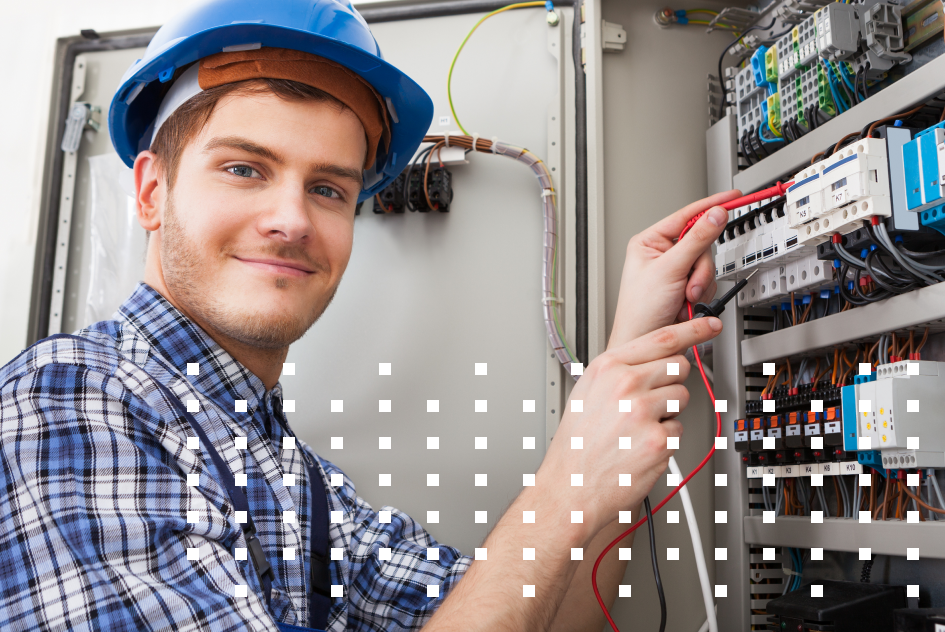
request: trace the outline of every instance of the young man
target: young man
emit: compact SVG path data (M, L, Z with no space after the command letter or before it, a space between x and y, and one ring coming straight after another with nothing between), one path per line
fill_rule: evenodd
M713 205L735 197L734 191L690 205L630 241L613 334L606 352L592 361L570 396L584 401L584 414L566 413L532 487L525 488L482 545L487 554L479 561L434 541L416 521L394 509L376 512L357 496L352 480L294 436L283 413L279 378L289 345L302 336L330 304L351 255L355 205L394 178L429 126L431 109L408 79L383 63L368 30L352 8L331 0L284 0L275 8L234 0L216 0L165 26L119 88L109 119L117 151L134 166L139 223L150 232L144 280L114 316L77 333L42 340L0 370L0 481L3 485L0 626L5 630L61 629L150 630L471 630L600 630L604 622L590 586L590 569L602 548L626 527L617 523L618 510L637 509L668 463L667 438L683 433L665 401L687 402L685 348L716 336L722 324L712 317L672 326L685 300L707 299L715 292L709 246L722 230L728 214ZM600 569L604 601L611 605L626 565L612 554ZM677 246L671 241L694 214L712 208ZM617 450L621 436L632 436L632 452ZM632 399L632 413L618 413L620 399ZM570 487L571 473L583 473L584 487ZM570 450L571 436L583 436L583 450ZM632 474L632 487L618 486L619 474ZM679 362L680 376L667 375L667 362ZM535 548L535 560L523 561L522 548ZM522 598L523 586L535 586L535 598ZM578 547L585 561L571 561Z

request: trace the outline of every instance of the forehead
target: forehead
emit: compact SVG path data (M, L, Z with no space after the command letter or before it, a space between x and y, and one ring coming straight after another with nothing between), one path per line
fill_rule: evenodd
M226 95L218 101L205 125L192 145L199 151L212 137L236 135L246 138L272 149L288 160L315 161L329 161L360 169L367 150L367 142L363 126L353 111L334 102L309 99L287 100L269 92L254 94L237 93Z

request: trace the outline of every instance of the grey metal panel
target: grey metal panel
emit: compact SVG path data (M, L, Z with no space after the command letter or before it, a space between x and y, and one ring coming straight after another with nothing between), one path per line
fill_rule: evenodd
M706 131L706 142L708 182L708 194L713 194L731 189L734 176L737 172L737 154L735 138L736 122L734 115L727 115Z
M68 243L69 249L60 329L48 333L71 332L91 324L84 315L90 279L92 251L90 244L91 201L89 157L114 152L108 132L107 113L113 95L119 84L120 78L130 65L143 54L145 48L128 48L130 49L100 51L83 53L76 58L76 63L86 65L83 91L79 100L88 102L101 108L102 112L92 116L100 122L100 131L85 131L78 153L75 172L74 197L71 220L71 238ZM143 276L144 266L144 252L137 263Z
M945 522L933 521L910 523L899 520L876 521L863 525L853 518L825 518L822 524L811 524L810 517L796 516L778 516L775 523L764 524L762 516L745 516L744 521L745 542L759 546L778 546L806 548L816 547L836 551L858 552L860 548L870 548L873 555L886 555L905 556L908 548L919 548L920 558L945 558Z
M833 346L839 344L922 324L931 324L933 332L945 328L945 324L935 322L945 318L945 284L937 284L884 300L785 329L741 341L742 366L747 366Z
M737 174L734 179L734 186L745 192L754 191L778 179L785 180L791 177L805 165L809 164L811 157L849 132L860 129L875 120L906 110L917 103L926 100L945 89L945 55L933 60L895 83L892 87L882 90L843 114L833 119L753 166Z
M542 214L540 187L527 167L502 156L472 154L467 165L451 167L455 195L449 213L374 215L368 202L356 219L353 252L333 302L309 333L291 347L287 361L296 363L296 375L281 378L286 398L296 400L296 412L287 415L299 436L352 477L359 494L377 510L386 505L406 512L426 527L436 539L471 555L522 487L522 474L536 472L545 450L546 361L550 355L541 308ZM558 61L550 54L545 10L510 11L483 24L467 44L452 73L453 104L466 129L533 150L547 159L550 111L559 109ZM453 50L481 15L461 15L371 25L386 58L416 80L434 99L433 133L457 129L446 98L446 80L451 56L433 53ZM330 400L344 400L344 413L331 413ZM392 400L392 413L379 413L378 400ZM391 376L378 375L378 363L392 363ZM475 376L474 363L488 363L487 376ZM523 413L523 400L536 400L536 413ZM474 474L488 474L486 487L474 486ZM331 450L332 436L344 437L343 450ZM536 437L536 450L522 450L525 437ZM475 450L474 437L487 437L487 450ZM392 474L391 487L379 487L379 474ZM427 413L427 400L439 400L439 413ZM427 437L439 437L439 450L427 450ZM380 450L378 437L391 437L391 450ZM427 474L439 474L439 486L427 487ZM475 413L475 400L487 400L486 413ZM487 523L474 522L475 511L487 511ZM439 511L439 523L428 523L427 511ZM561 173L561 164L548 163L556 179Z

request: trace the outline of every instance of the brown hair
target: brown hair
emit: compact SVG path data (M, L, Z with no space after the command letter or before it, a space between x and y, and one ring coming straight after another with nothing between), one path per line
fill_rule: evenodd
M184 148L203 130L218 102L227 95L247 95L271 93L287 101L307 101L326 102L344 110L347 106L333 96L319 89L291 80L266 78L248 80L225 84L199 92L176 109L170 117L163 123L149 149L158 157L156 161L159 171L166 179L168 191L173 188Z

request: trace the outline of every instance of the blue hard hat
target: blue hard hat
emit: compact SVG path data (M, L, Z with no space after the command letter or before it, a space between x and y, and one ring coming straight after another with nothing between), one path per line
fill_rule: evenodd
M131 168L138 153L148 148L159 106L178 70L200 59L223 51L263 47L284 48L315 54L340 64L357 73L379 93L386 104L391 123L391 135L389 151L380 144L373 168L364 172L364 187L359 197L360 202L381 191L403 171L429 129L433 114L433 101L416 82L384 60L379 47L364 19L347 0L209 0L195 5L163 25L150 42L143 58L135 61L124 75L109 108L108 123L112 143L123 162Z

